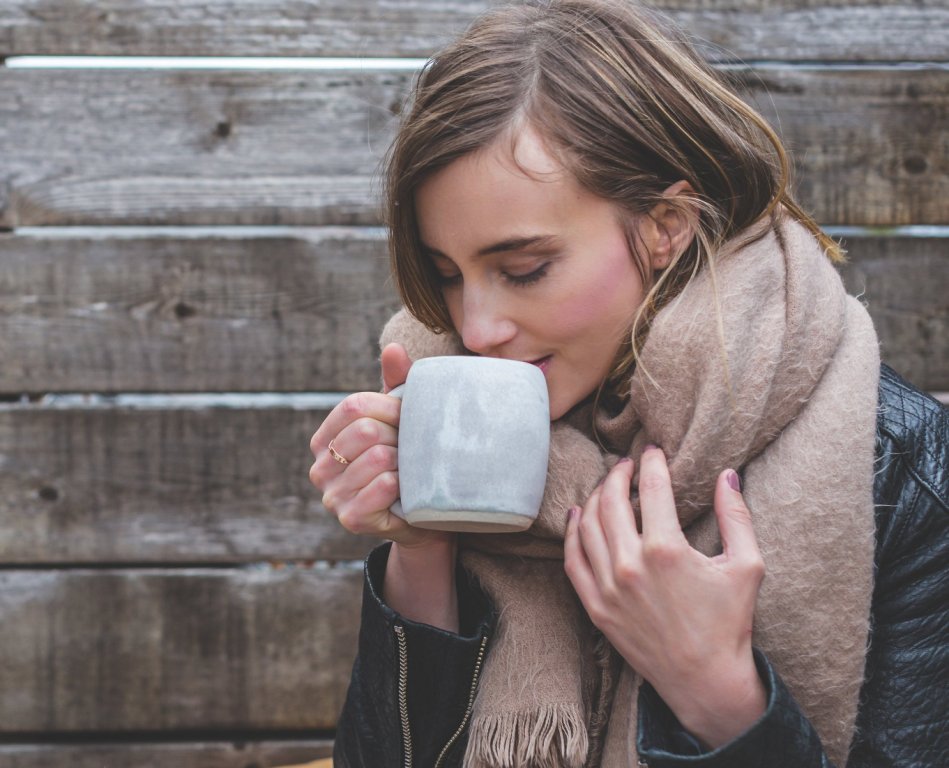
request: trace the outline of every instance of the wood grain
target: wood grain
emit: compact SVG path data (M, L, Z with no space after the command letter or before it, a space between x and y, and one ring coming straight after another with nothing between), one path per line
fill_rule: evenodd
M0 571L0 733L127 731L159 733L176 729L198 731L332 728L343 703L354 653L361 592L361 563L343 567L145 570Z
M353 224L378 222L377 185L371 183L395 126L395 117L408 90L411 72L175 71L125 70L94 71L0 69L0 136L6 161L0 175L0 226L108 224ZM880 226L944 223L949 216L949 137L940 129L949 119L949 68L935 64L916 67L794 68L767 66L726 70L775 124L794 153L802 203L823 223Z
M187 406L174 398L134 407L111 404L109 398L97 398L90 405L59 405L53 401L0 406L0 560L9 563L178 563L360 558L370 544L346 534L319 504L319 495L305 479L312 458L306 446L327 411L272 402L258 407L246 403L236 407ZM851 261L842 271L849 290L864 297L881 337L884 359L920 387L949 391L949 302L945 288L949 281L949 239L934 237L852 237L846 241ZM14 336L20 323L12 322L0 337ZM108 348L107 330L102 330L99 341ZM128 342L148 345L147 336Z
M755 68L739 67L726 70L739 89L777 130L792 155L798 200L824 225L839 224L882 226L901 224L943 224L949 221L949 133L941 128L949 122L949 68L833 69L803 67L791 69L775 65Z
M264 741L173 743L76 743L0 745L0 764L6 768L273 768L307 762L332 755L332 742L327 740L295 741Z
M865 301L880 338L882 359L920 388L936 391L949 390L949 238L927 238L851 237L842 241L849 252L850 261L841 271L849 291Z
M332 391L379 388L377 339L384 322L399 306L388 276L388 259L382 230L294 228L263 233L220 235L190 231L136 236L113 231L86 235L0 235L0 391L16 392L69 391Z
M289 71L20 70L0 68L0 141L5 162L0 174L0 226L107 224L208 224L305 225L373 223L378 221L374 179L413 74L409 72Z
M93 392L335 391L379 388L377 337L382 326L397 304L388 276L384 243L379 230L300 229L226 237L208 233L114 236L114 232L71 236L37 234L0 236L0 391L11 393L52 391ZM920 386L936 390L949 390L948 356L939 354L947 338L949 238L882 236L853 239L851 291L866 293L883 342L885 354ZM866 261L863 272L852 272Z
M230 563L359 559L375 542L348 534L320 504L320 494L307 480L312 458L307 445L326 411L273 408L67 408L28 405L0 407L0 562L5 564Z
M42 0L8 0L0 8L0 52L4 54L317 56L427 56L464 28L479 12L496 3L479 0L464 3L447 0L401 0L387 4L368 0L328 0L303 4L279 0L242 0L238 14L229 0ZM949 11L941 0L921 0L910 5L894 2L857 2L850 0L737 0L728 3L703 0L659 0L651 4L666 12L705 45L711 56L753 59L819 60L929 60L946 58L944 31L949 21Z

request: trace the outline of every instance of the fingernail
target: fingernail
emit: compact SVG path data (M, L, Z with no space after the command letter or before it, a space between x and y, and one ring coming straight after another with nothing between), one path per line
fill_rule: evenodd
M653 450L653 449L657 449L660 447L655 444L650 442L651 443L646 444L644 451Z
M619 460L618 464L630 463L632 460L631 458L627 456L628 457L624 457Z
M577 517L581 509L577 506L572 506L568 511L568 516L571 520Z
M741 481L739 475L733 470L728 470L727 476L726 478L729 485L733 490L737 492L741 492Z

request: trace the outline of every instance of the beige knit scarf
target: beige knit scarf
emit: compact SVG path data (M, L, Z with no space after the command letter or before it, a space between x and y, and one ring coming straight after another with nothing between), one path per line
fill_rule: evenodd
M553 424L548 482L538 522L525 534L465 536L461 542L462 560L495 602L500 616L475 703L465 764L472 767L547 766L626 768L636 764L636 702L640 678L594 630L563 571L563 540L567 508L584 502L618 456L638 457L647 441L661 445L668 456L680 520L692 545L707 555L721 550L711 502L715 478L726 467L743 468L744 490L767 571L756 609L753 643L767 654L822 738L830 759L843 766L854 726L868 634L874 530L872 480L878 369L878 344L865 308L844 292L840 279L812 236L799 223L783 218L780 224L762 222L725 245L713 264L656 316L632 379L629 399L617 415L583 406ZM438 354L465 354L456 336L432 334L403 312L389 321L382 342L400 341L413 359ZM609 453L598 447L592 423Z

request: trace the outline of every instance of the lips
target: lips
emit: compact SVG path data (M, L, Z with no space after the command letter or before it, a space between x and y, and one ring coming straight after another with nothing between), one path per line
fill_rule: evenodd
M541 372L545 374L550 363L552 356L548 354L548 356L529 361L527 362L540 368Z

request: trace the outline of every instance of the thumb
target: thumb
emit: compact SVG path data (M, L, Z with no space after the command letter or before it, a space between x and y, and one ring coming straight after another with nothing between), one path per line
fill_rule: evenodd
M752 560L761 560L752 522L751 514L742 496L740 479L734 470L728 469L720 474L717 481L714 498L714 507L721 535L724 550L729 559Z
M412 362L404 348L400 344L390 342L381 352L381 363L384 389L385 393L405 382Z

